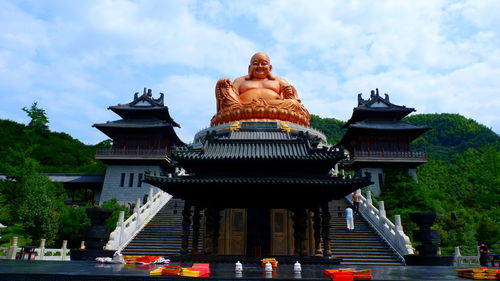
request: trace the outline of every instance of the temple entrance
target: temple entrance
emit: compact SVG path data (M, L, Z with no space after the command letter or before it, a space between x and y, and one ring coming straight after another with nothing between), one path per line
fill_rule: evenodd
M226 209L222 212L220 233L219 240L219 254L232 255L246 255L260 257L275 255L292 255L294 251L291 213L286 209L251 208L247 209Z
M293 253L291 247L292 243L289 238L293 235L288 235L292 232L290 228L290 223L288 210L284 209L272 209L270 213L271 215L271 255L288 255Z
M271 226L270 211L269 209L265 209L249 208L247 211L247 255L250 255L260 257L272 254L271 253L271 232Z

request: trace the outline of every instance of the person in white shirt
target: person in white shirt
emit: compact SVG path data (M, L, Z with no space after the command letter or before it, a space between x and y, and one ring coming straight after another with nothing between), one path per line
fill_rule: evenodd
M353 211L352 207L350 205L346 208L345 213L346 220L347 226L347 231L354 231Z

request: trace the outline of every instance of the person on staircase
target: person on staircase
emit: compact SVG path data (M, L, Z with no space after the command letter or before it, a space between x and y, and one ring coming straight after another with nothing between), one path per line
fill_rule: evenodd
M353 210L351 206L352 205L348 205L345 211L345 214L347 226L347 231L354 231L354 223L353 214Z
M355 215L359 215L359 205L361 201L361 197L357 190L352 193L352 198L354 209L354 211Z

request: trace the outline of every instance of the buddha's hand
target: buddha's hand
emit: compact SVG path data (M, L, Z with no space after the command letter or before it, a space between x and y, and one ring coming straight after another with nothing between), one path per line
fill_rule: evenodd
M282 92L284 100L285 99L296 99L296 96L294 87L290 85L286 85L285 87L284 85Z
M222 78L218 80L217 84L217 88L223 88L228 89L232 87L232 83L230 79L228 78Z

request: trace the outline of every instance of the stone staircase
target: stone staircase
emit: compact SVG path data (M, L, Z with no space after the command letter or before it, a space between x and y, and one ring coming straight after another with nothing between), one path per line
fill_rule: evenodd
M182 211L184 208L184 201L176 198L172 198L157 214L121 252L125 255L143 255L166 256L179 255L181 246L182 222ZM199 246L199 250L202 250L203 240L203 227L200 228ZM191 233L189 242L191 246L192 241L192 224L191 226ZM201 225L203 225L203 213L201 213Z
M331 221L330 232L332 248L333 254L335 258L342 258L342 264L349 265L403 265L396 255L390 248L375 232L362 217L356 215L354 221L355 231L347 233L344 212L347 205L346 200L333 200L330 204ZM169 257L180 254L182 223L182 211L184 207L184 200L174 198L169 201L132 241L128 244L122 252L125 255L156 255ZM204 221L203 212L202 214L199 243L199 251L201 251L203 243ZM189 242L191 246L192 228Z
M331 201L329 205L330 212L332 217L330 223L330 232L332 251L335 258L342 258L341 264L346 265L403 265L396 254L377 234L361 216L355 216L354 221L354 231L350 232L346 231L346 223L344 210L347 206L347 202L344 199Z

